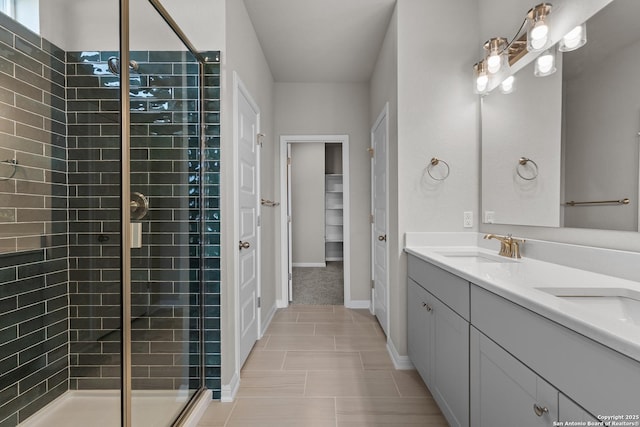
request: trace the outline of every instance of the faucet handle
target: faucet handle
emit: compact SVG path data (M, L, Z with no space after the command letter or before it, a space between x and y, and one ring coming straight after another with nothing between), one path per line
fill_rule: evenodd
M520 259L521 258L520 249L520 244L524 244L526 240L522 239L512 239L511 244L511 257Z

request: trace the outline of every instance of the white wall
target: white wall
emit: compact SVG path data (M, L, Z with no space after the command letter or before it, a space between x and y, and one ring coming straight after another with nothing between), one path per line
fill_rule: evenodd
M516 73L516 90L510 94L503 94L496 90L482 98L482 212L492 211L496 223L547 226L560 226L560 218L562 103L562 55L557 55L557 72L548 77L535 77L533 62ZM530 163L521 166L518 161L522 156L536 163L537 167ZM526 178L534 178L537 170L536 179L526 180L518 176L518 171Z
M478 98L473 94L471 86L471 72L478 43L477 1L463 0L431 3L420 0L397 0L398 52L398 157L397 161L398 223L390 246L391 278L392 287L391 304L391 338L398 353L406 356L406 256L402 251L405 233L411 231L453 231L476 230L463 228L463 211L472 211L477 225L479 187ZM431 157L439 157L448 162L451 168L450 177L438 184L426 176L426 166ZM396 188L390 188L391 195Z
M293 143L291 153L292 227L292 250L293 266L320 266L325 264L325 143Z
M261 153L262 173L261 178L262 198L276 200L273 193L274 183L273 170L276 141L273 125L273 78L242 0L226 0L225 14L226 42L222 52L221 77L222 94L221 113L222 151L221 174L222 272L221 290L222 374L223 388L230 383L240 368L236 362L236 344L234 334L235 327L236 262L238 234L237 216L234 198L234 189L237 173L235 166L233 135L233 71L237 72L261 110L261 132L266 134ZM262 250L261 291L262 307L261 314L263 323L275 307L275 243L274 225L280 208L263 207L261 211L262 220L261 235Z
M564 85L566 133L566 168L565 189L568 200L582 201L622 199L626 197L631 200L630 205L565 207L565 226L634 231L638 231L638 132L640 128L640 85L629 83L638 81L638 70L640 66L640 41L609 55L605 61L591 64L578 78L566 81ZM599 120L589 120L595 117Z
M527 226L497 225L481 224L480 231L488 233L511 233L518 236L534 239L546 240L607 248L635 251L640 251L640 241L636 232L631 232L569 228L531 227ZM476 45L480 47L482 42L493 35L505 35L510 33L518 26L527 10L533 5L525 0L516 0L507 2L503 0L479 0L481 37L477 40ZM558 0L553 2L555 18L562 24L557 31L565 31L582 22L613 0ZM476 58L480 57L482 49L477 49ZM526 243L522 252L526 257ZM494 12L501 9L501 13Z
M369 97L367 84L353 83L337 84L275 83L275 108L276 112L275 127L277 135L294 135L349 134L351 186L350 213L351 231L351 272L350 276L351 290L350 299L360 301L369 300L370 278L370 244L368 216L370 209L370 194L369 186L370 174L369 157L366 150L369 145Z
M76 51L119 50L119 10L117 1L106 2L102 0L42 0L40 4L40 29L43 37L67 51ZM198 50L220 50L224 45L224 0L190 0L189 7L184 7L184 2L180 0L164 0L162 3ZM182 50L183 46L147 0L132 0L130 4L130 44L132 50Z
M388 212L389 228L387 236L389 261L389 313L390 317L389 328L389 337L396 340L406 334L405 320L406 312L402 311L404 305L402 289L406 286L406 278L403 282L399 274L400 265L400 256L403 246L403 237L400 233L398 225L399 208L398 201L398 191L399 187L398 176L398 13L396 7L389 24L370 82L370 105L369 124L371 129L387 102L389 104L388 121L388 144L389 168L388 175L389 201Z

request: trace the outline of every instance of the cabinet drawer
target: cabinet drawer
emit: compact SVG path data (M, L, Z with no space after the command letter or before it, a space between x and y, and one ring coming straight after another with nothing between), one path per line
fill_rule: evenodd
M472 284L471 289L471 323L477 328L541 376L549 381L558 389L592 414L613 415L634 415L640 413L640 396L636 387L640 382L640 363L516 304Z
M408 276L440 300L466 320L469 320L469 283L463 279L414 256L408 255Z

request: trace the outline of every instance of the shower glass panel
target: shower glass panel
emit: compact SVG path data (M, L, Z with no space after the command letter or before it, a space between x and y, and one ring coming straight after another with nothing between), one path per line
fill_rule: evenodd
M201 385L200 311L200 160L200 110L199 63L147 0L133 0L131 4L130 27L130 60L131 156L130 192L137 205L132 208L131 288L132 306L132 425L170 426Z
M219 52L192 53L171 28L173 21L156 10L156 0L130 0L129 23L120 28L119 13L126 0L49 0L28 3L40 8L41 23L39 35L0 12L0 200L0 353L0 426L51 427L120 426L130 407L132 415L131 426L172 426L206 384L216 398L220 398L220 219L219 208L220 134ZM132 237L122 246L123 230L128 235L130 226L121 222L123 212L132 212ZM131 300L131 321L123 323L124 301ZM125 100L120 97L123 73L130 85ZM119 46L129 35L129 48L123 55ZM134 205L122 200L131 191ZM130 264L131 281L125 279ZM130 282L131 292L121 291Z

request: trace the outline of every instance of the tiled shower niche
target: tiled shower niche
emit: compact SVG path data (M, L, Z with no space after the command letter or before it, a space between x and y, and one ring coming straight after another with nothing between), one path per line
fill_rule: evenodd
M1 180L8 164L0 164L0 196L3 200L0 219L0 337L0 427L14 426L69 389L119 389L120 350L119 193L120 154L118 77L106 69L106 60L116 52L65 52L0 13L0 161L18 159L17 171L13 179ZM132 151L132 190L145 194L150 199L151 211L142 221L144 233L142 249L132 249L133 281L133 361L134 389L165 390L197 386L199 349L197 343L200 274L204 275L206 385L220 398L220 324L219 125L219 68L217 51L205 54L212 60L205 65L205 136L203 162L198 161L201 149L198 134L198 64L180 52L131 52L141 66L131 77ZM187 311L192 322L180 316ZM201 239L200 224L206 227Z

